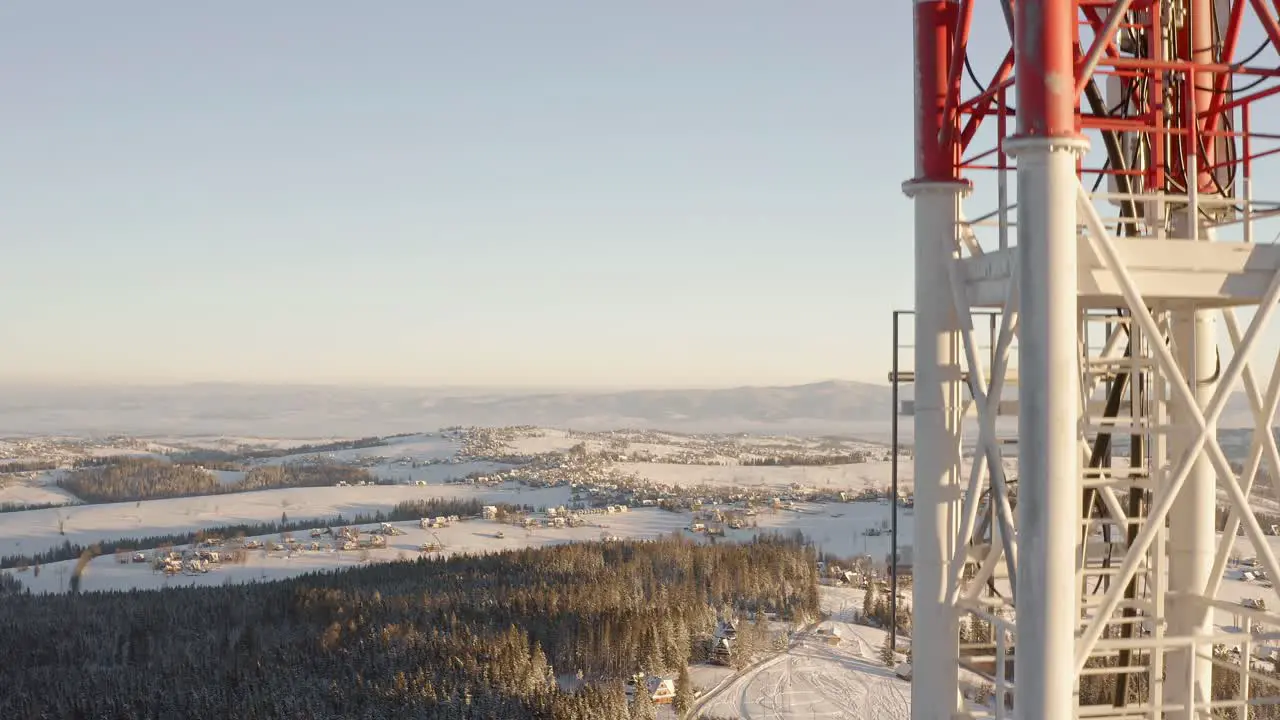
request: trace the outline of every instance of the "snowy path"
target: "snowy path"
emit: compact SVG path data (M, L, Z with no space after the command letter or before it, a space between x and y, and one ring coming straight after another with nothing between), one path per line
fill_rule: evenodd
M805 635L788 651L754 668L728 686L700 710L709 716L740 717L749 720L787 720L807 718L879 718L897 720L909 717L909 684L899 679L875 661L876 650L863 637L864 633L843 623L823 623L839 628L847 639L837 646L827 645L819 636Z

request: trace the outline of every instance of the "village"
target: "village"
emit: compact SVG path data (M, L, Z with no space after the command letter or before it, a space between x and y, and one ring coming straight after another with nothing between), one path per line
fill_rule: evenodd
M313 565L296 563L312 555L321 565L411 559L415 554L430 555L469 551L478 543L507 540L508 533L520 533L508 539L517 546L535 542L641 539L677 532L696 542L743 542L757 534L794 526L785 516L796 515L796 521L839 526L847 522L842 513L817 514L820 505L794 499L800 494L758 499L747 493L732 494L724 499L688 494L656 495L638 500L616 487L585 486L574 488L572 502L538 507L505 503L484 504L476 516L441 515L420 518L415 522L384 522L336 527L322 526L265 536L227 537L208 530L189 545L131 548L119 545L112 555L118 565L141 566L168 577L205 575L225 567L249 564L259 567L289 561L298 571ZM833 552L818 545L821 560L818 569L825 583L858 587L887 578L894 571L889 554L883 554L888 519L866 522L865 517L887 514L887 502L850 499L845 506L864 519L854 521L856 532L865 539L876 539L861 552ZM898 574L909 577L912 555L907 542L899 550ZM125 577L115 577L105 589L139 585ZM21 564L16 569L21 573L31 569L38 578L39 564L31 568ZM471 529L459 535L462 524Z

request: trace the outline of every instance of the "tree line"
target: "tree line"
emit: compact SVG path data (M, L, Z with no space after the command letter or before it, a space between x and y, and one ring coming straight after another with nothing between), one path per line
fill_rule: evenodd
M23 512L37 510L43 510L69 507L73 507L77 503L37 503L29 504L9 502L0 503L0 513Z
M269 583L50 596L7 595L0 610L0 717L136 717L479 718L614 719L630 717L622 680L633 673L678 670L686 665L693 647L711 634L718 611L724 608L766 608L785 617L812 617L819 610L813 550L786 538L763 537L750 544L701 545L674 536L654 542L580 543L486 555L381 564ZM560 689L554 676L582 672L583 684L573 691Z
M56 461L48 460L4 460L0 462L0 473L36 472L54 470L60 466Z
M208 464L215 462L234 463L257 459L270 459L305 454L335 452L344 450L380 447L389 445L388 439L413 435L409 433L390 436L386 438L373 436L349 440L341 440L324 443L306 444L285 448L266 448L250 449L243 447L235 451L228 451L213 449L194 449L171 454L170 458L175 462L198 463Z
M88 503L108 503L220 494L291 487L331 486L341 482L354 483L374 481L373 476L364 469L333 463L315 463L257 467L248 471L241 480L222 483L213 473L202 467L147 456L115 456L100 464L74 469L58 480L58 485Z
M739 464L743 466L828 466L865 463L869 460L866 453L859 451L853 451L845 454L823 455L813 455L802 453L784 453L761 457L757 456L742 456L739 460Z

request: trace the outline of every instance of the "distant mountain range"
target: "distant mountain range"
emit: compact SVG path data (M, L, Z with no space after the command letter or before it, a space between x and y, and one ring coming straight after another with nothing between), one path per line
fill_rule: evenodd
M225 435L280 437L364 436L428 430L451 425L506 425L525 424L588 430L623 428L662 429L684 432L758 432L850 435L877 440L888 439L891 391L887 386L845 381L829 381L795 386L710 389L548 392L306 386L268 386L233 384L200 384L162 387L68 388L22 386L0 387L0 435L46 434ZM1251 426L1247 402L1239 395L1231 400L1222 427ZM902 418L903 438L910 438L911 419Z
M888 428L889 387L861 383L834 381L787 387L745 387L726 389L544 392L306 386L267 386L232 384L202 384L160 387L72 388L17 386L0 388L0 434L132 434L201 435L210 434L303 437L365 435L427 430L450 425L503 425L526 424L584 429L643 428L693 432L771 432L844 433Z

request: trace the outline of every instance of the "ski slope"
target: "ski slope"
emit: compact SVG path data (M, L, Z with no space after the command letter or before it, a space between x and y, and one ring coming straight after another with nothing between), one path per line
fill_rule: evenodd
M721 690L699 710L702 715L716 717L737 717L746 720L800 720L808 718L834 718L892 720L907 720L910 716L910 684L896 676L877 659L885 632L841 621L842 610L849 607L848 591L823 587L822 594L824 609L833 613L833 619L819 624L820 633L805 634L787 651L758 665ZM837 646L828 645L823 638L835 628L843 638Z

